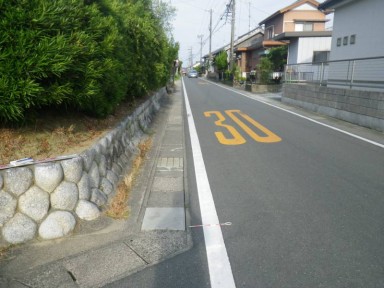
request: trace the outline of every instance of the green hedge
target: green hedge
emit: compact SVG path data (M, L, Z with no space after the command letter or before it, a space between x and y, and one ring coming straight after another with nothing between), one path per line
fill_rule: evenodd
M166 84L173 61L177 56L178 45L168 39L159 19L152 10L151 1L117 0L94 1L89 0L0 0L0 122L17 122L24 121L27 113L38 109L43 112L45 108L53 107L65 109L76 109L98 117L104 117L111 113L120 102L128 98L137 97Z

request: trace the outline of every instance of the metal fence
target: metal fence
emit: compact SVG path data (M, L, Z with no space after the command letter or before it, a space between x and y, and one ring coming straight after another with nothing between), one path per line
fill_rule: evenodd
M361 90L384 91L384 57L376 57L374 58L366 58L336 61L331 61L319 63L309 63L286 65L283 77L284 83L311 83L323 86L356 89Z

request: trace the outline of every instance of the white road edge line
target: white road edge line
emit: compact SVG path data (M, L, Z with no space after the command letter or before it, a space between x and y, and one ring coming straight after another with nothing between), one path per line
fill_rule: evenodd
M280 107L266 102L258 99L253 98L236 90L222 86L216 83L201 78L201 80L209 82L212 84L227 90L231 91L248 98L259 102L270 106L276 108L294 115L305 119L318 124L334 130L345 134L355 138L369 143L379 147L384 148L384 144L379 143L362 137L357 135L329 125L310 118L294 112Z
M189 102L188 97L183 79L182 78L182 83L184 95L190 135L195 172L197 185L197 189L200 206L202 221L202 225L207 225L211 223L220 223L218 217L215 206L204 162L191 108ZM204 236L207 256L211 287L214 288L236 288L233 276L232 271L220 226L209 227L207 226L203 226Z

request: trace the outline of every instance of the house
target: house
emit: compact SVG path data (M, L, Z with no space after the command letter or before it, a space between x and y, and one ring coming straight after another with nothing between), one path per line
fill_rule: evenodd
M282 44L280 43L288 44L288 53L287 64L308 63L325 61L329 60L329 55L331 47L331 39L332 32L325 29L325 23L327 22L326 15L330 12L327 10L321 12L318 8L320 3L314 0L299 0L284 8L279 10L259 23L265 26L265 31L263 45L264 50Z
M384 0L328 0L321 4L319 8L325 10L330 9L334 9L334 22L332 43L330 55L331 62L329 67L327 87L346 87L359 90L380 91L384 91L384 38L378 30L384 26L384 18L382 14L384 10Z
M235 42L234 46L234 50L236 61L236 63L243 75L241 76L245 77L247 72L249 72L257 65L258 61L258 56L253 52L252 47L262 42L264 35L262 27L258 27L247 34L250 37L239 37L238 41Z
M253 54L248 52L248 47L253 45L262 41L263 37L263 29L260 27L258 27L238 37L234 42L234 56L236 59L236 63L243 73L250 71L252 66L252 61L255 60L252 55ZM230 44L228 44L212 52L212 58L214 59L220 52L225 51L228 55L228 61L229 63ZM209 54L203 56L204 61L206 64L209 58Z
M324 11L334 9L334 19L332 40L329 63L322 65L312 65L315 70L320 69L321 78L305 81L309 85L298 84L287 80L283 87L282 102L308 109L359 125L384 132L384 49L384 37L377 30L384 26L384 18L381 13L384 9L384 0L327 0L318 7ZM303 65L296 65L301 69Z
M380 57L384 56L384 38L379 30L384 24L384 19L383 15L384 7L384 0L327 0L318 7L323 10L334 9L335 11L334 16L333 35L330 60L339 60L354 59L372 57Z
M260 62L260 58L265 56L270 48L288 45L288 63L295 63L319 62L328 60L331 46L332 32L325 29L326 15L330 12L327 10L321 12L318 8L320 4L314 0L299 0L286 7L279 10L259 23L261 26L241 36L235 41L234 50L237 60L237 64L241 69L243 75L255 69ZM228 53L230 46L227 45L211 53L215 55L224 50ZM208 59L208 54L204 58Z

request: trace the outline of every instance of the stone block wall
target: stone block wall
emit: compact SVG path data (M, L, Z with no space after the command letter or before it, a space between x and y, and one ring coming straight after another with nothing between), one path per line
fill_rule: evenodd
M384 132L384 92L364 91L335 88L330 88L322 86L301 84L283 84L282 102L297 106L317 112L362 126Z
M280 84L263 85L261 84L248 84L246 85L245 86L245 90L250 92L257 93L278 93L282 91L282 85Z
M131 156L135 153L140 137L151 121L156 111L160 109L160 99L167 93L164 87L139 107L113 130L99 140L91 147L75 157L65 160L11 168L0 171L0 227L1 233L0 242L1 246L22 243L35 239L54 239L66 236L73 231L78 221L88 221L96 219L101 215L101 211L106 208L110 199L114 196L120 177L124 175L129 168Z

